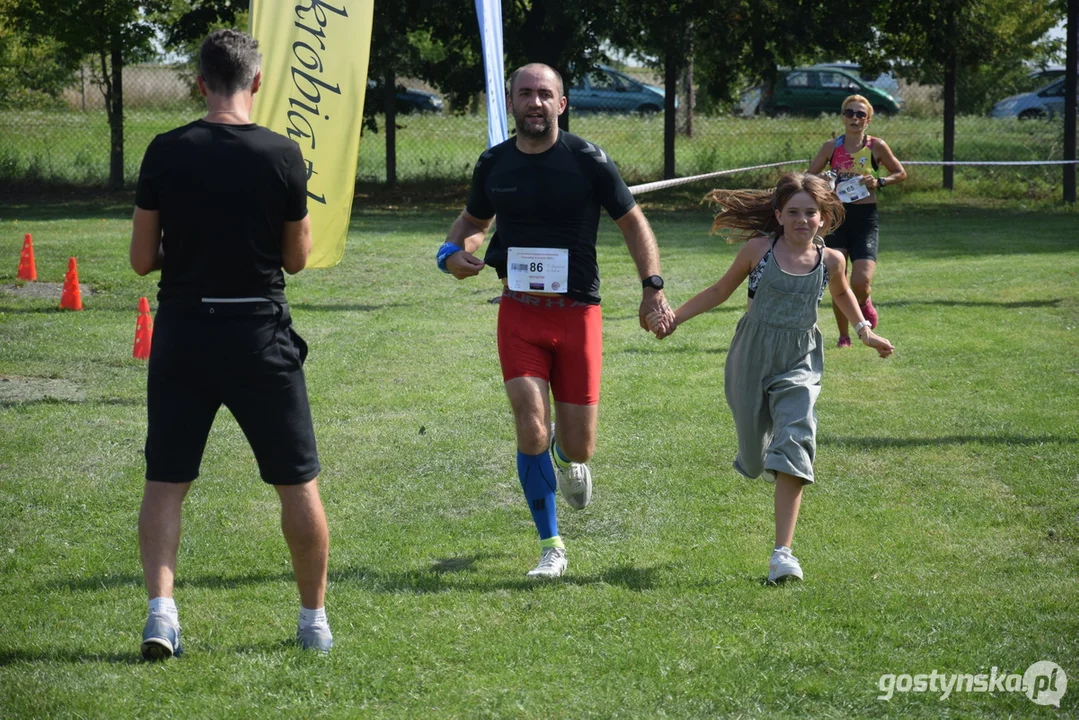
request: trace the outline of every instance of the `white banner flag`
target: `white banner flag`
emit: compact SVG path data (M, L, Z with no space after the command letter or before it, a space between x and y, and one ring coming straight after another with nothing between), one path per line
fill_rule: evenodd
M503 49L503 30L500 0L475 0L483 48L488 117L488 147L504 142L508 137L506 105L505 75Z

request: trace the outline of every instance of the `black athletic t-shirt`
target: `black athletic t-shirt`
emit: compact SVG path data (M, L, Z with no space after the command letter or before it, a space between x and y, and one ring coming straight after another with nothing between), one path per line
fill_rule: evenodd
M600 148L574 135L560 131L556 144L544 153L528 154L519 150L513 137L482 154L475 167L466 211L474 217L485 220L497 215L497 227L485 255L485 262L495 267L500 279L506 276L508 247L541 248L563 248L569 250L568 298L597 305L600 301L596 245L600 205L615 221L624 216L636 203L610 157Z
M281 246L284 221L300 221L307 215L306 172L300 148L294 141L257 125L222 125L199 120L156 137L148 147L142 163L136 194L136 206L160 212L164 258L157 300L209 297L268 297L283 303L285 286Z

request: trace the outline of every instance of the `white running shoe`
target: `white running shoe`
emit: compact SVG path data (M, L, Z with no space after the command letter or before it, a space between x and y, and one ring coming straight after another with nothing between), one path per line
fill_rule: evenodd
M788 581L803 579L803 572L797 558L792 555L789 548L784 547L775 549L771 557L769 564L768 583L777 584Z
M591 474L587 464L571 462L569 466L565 468L560 467L556 458L554 432L554 427L552 424L550 451L560 493L571 509L580 510L590 504L592 497L592 483Z
M527 577L548 578L554 578L562 576L565 572L567 567L566 553L564 548L546 548L542 552L539 564L532 570L527 573Z

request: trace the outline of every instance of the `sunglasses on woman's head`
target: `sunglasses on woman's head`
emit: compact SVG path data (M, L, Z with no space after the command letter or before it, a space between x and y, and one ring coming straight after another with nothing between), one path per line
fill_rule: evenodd
M843 115L847 118L856 118L862 119L867 117L867 113L864 111L857 111L849 109L843 110Z

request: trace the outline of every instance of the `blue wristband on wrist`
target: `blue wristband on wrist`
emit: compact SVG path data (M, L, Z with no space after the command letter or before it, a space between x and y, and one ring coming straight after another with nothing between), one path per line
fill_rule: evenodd
M448 257L457 252L464 249L451 242L447 241L441 245L436 254L436 265L442 272L447 273L451 272L446 267L446 261Z

